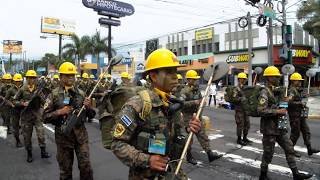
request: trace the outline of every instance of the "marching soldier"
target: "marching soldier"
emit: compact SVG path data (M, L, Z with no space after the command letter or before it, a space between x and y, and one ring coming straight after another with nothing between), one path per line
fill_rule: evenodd
M184 105L183 110L184 121L192 118L193 113L197 113L196 112L200 104L202 97L199 87L196 83L200 76L198 76L197 72L193 70L189 70L186 74L187 84L181 91L181 96L185 101ZM209 162L211 162L221 157L221 155L218 155L212 152L209 141L208 137L205 133L205 132L204 128L201 128L199 132L195 134L202 148L204 149L208 156ZM187 153L187 161L192 164L197 164L197 163L193 157L191 151L191 146L190 146Z
M29 110L31 111L25 112L25 115L20 117L21 118L22 130L24 138L25 148L27 151L27 162L30 163L33 161L32 152L32 144L31 139L32 137L33 127L35 127L38 139L38 141L41 151L41 158L49 158L50 156L46 151L45 137L43 124L41 118L43 110L40 104L40 108L36 110L34 109ZM18 90L17 94L15 95L14 99L16 106L22 106L23 108L27 108L31 99L34 96L37 89L36 81L37 79L37 75L35 71L33 70L28 70L25 76L27 81L27 84ZM40 102L41 105L44 102Z
M12 78L11 74L5 74L2 76L2 80L3 84L0 89L0 96L3 100L3 105L0 106L1 117L3 118L3 125L6 126L7 126L7 134L11 134L12 133L11 126L10 118L10 114L12 107L6 103L4 102L8 99L5 99L6 94L9 89L11 88L12 84L11 85L12 79Z
M176 160L180 158L184 142L184 138L183 133L185 129L189 132L197 133L201 126L201 122L194 115L186 128L183 124L181 117L181 113L177 110L171 110L171 103L169 99L170 93L177 84L177 67L181 66L178 62L176 56L170 51L166 49L158 49L150 54L146 62L146 72L149 76L151 84L149 89L130 99L125 104L116 118L116 124L113 133L113 141L111 147L114 154L125 164L130 167L129 174L129 179L164 179L173 172L176 166ZM186 175L181 170L178 178L187 179ZM166 165L170 166L166 172Z
M130 77L129 73L125 72L122 72L121 75L121 81L122 81L120 85L118 86L131 86L130 80L129 75Z
M89 98L85 98L84 92L74 85L75 81L76 67L72 63L66 62L60 66L59 70L61 83L59 87L55 88L49 96L45 104L44 117L45 123L50 123L55 125L55 139L57 147L57 159L60 170L60 180L67 180L72 179L72 170L74 157L74 153L76 154L78 161L78 167L80 171L80 180L93 180L93 173L90 162L89 149L88 134L84 124L86 117L91 118L95 116L95 111L91 107L91 101ZM75 106L81 107L83 103L86 107L84 113L78 117L82 119L78 125L77 123L68 136L62 132L63 123L68 120L69 115L74 111Z
M281 92L279 93L277 86L279 86L280 80L281 75L279 70L274 66L270 66L265 69L263 75L267 81L266 88L261 90L258 100L258 105L257 110L261 115L260 130L263 135L263 154L262 158L260 180L269 179L267 175L269 162L271 163L274 152L275 144L276 142L281 146L284 151L286 156L287 162L292 171L293 177L294 180L307 179L313 175L300 173L297 168L294 154L294 150L293 145L287 134L287 130L283 127L281 127L279 121L280 117L287 114L287 110L284 108L278 108L278 103L282 100L287 100L283 97L281 97Z
M58 87L59 85L59 75L57 74L56 73L53 77L52 85L52 89L54 89Z
M16 147L18 148L22 147L22 143L21 143L19 135L20 135L20 115L22 107L20 107L16 105L13 104L14 100L14 97L23 84L23 78L21 74L15 74L13 77L13 79L14 85L7 91L5 99L8 100L12 107L10 115L11 115L11 120L14 132L14 136L16 140Z
M302 97L303 99L302 93L303 89L301 87L301 82L305 79L302 79L302 76L298 73L293 73L290 77L291 86L289 90L289 99L290 99L289 103L288 112L290 120L291 129L291 133L290 138L294 146L299 138L300 134L300 132L302 133L305 145L307 146L308 154L310 156L314 153L319 153L320 151L316 149L312 148L310 138L311 140L311 135L309 127L307 123L307 117L308 119L306 103L302 102ZM297 152L295 152L296 157L300 157L301 155Z
M250 129L250 121L249 117L246 113L242 106L241 101L242 96L243 96L241 92L247 80L247 75L244 73L239 73L237 76L239 83L237 87L233 89L233 98L239 100L238 103L235 103L235 119L237 127L237 138L238 136L237 143L244 146L250 143L253 143L247 137L249 129ZM243 138L242 140L242 136L243 134Z
M81 90L85 92L86 96L89 92L90 94L89 90L90 86L89 75L87 73L83 73L82 76L82 78L78 85L78 86Z

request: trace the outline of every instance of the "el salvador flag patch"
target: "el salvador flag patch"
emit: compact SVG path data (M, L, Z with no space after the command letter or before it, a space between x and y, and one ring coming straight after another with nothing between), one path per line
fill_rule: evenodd
M132 124L132 121L127 115L123 115L121 118L122 122L128 127Z

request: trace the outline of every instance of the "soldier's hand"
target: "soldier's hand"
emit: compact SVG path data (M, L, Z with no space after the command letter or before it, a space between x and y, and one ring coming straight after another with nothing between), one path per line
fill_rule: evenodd
M284 96L283 101L288 102L289 102L290 98L289 96L286 97L285 98Z
M165 171L166 169L167 164L169 160L169 158L168 157L164 157L159 155L151 155L149 161L149 165L152 170L159 171Z
M189 123L188 131L190 132L191 130L193 133L197 133L201 128L201 122L197 117L196 119L196 114L194 113L192 118L190 122Z
M200 105L201 101L202 100L195 100L195 104L198 105Z
M278 109L277 112L277 114L282 115L288 114L287 113L287 109L283 108L282 109Z
M27 107L29 103L27 102L22 102L21 105L25 107Z
M60 116L66 115L72 112L73 108L70 106L64 106L64 107L58 110L57 109L57 114Z
M83 104L88 108L91 107L91 99L87 97L86 97Z

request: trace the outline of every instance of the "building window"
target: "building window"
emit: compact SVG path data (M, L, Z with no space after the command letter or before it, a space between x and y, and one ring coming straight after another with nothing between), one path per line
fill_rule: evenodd
M208 52L212 52L213 48L212 50L212 43L209 43L208 46Z
M200 54L201 52L201 46L199 45L197 45L197 50L196 54Z
M195 54L195 46L192 46L192 54Z
M214 45L215 45L214 48L214 52L219 52L220 50L220 43L219 42L215 42Z
M188 47L184 47L184 54L182 55L188 55Z
M207 51L207 50L206 46L207 48L206 44L203 44L202 47L202 53L206 53Z

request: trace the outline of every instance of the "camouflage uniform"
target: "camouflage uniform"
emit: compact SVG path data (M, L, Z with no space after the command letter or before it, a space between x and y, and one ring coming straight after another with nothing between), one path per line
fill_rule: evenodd
M144 118L142 118L143 101L140 96L135 96L128 100L116 118L116 124L113 131L113 141L111 147L113 152L125 165L129 166L129 180L148 180L157 178L160 180L169 173L173 173L176 166L176 162L169 163L170 167L167 172L160 173L149 168L150 148L148 144L156 140L160 140L165 146L163 154L169 157L171 161L174 160L179 159L185 142L182 128L184 128L180 112L176 111L169 115L168 112L168 108L160 98L156 92L152 90L147 90L151 100L152 108L150 113ZM186 175L181 170L178 176L182 179L187 179ZM154 154L161 154L159 153L151 153Z
M235 103L235 119L237 127L237 136L241 138L242 134L243 134L244 137L247 137L249 129L250 129L250 121L249 117L243 108L241 102L242 95L241 90L242 92L243 87L237 86L237 87L233 89L233 99L237 99L239 103Z
M196 103L195 105L195 100L201 100L202 96L200 91L198 87L193 86L193 87L186 85L181 91L181 97L183 97L185 101L183 109L183 114L184 118L185 126L188 126L189 121L192 117L194 112L195 113L196 113L198 109L198 105ZM202 126L200 130L197 134L195 134L201 146L206 152L211 151L211 150L208 137L205 133L203 126Z
M20 115L22 108L21 106L15 105L14 108L13 107L10 114L11 116L11 121L13 126L14 134L15 137L17 141L18 144L18 142L20 143L19 133L20 127ZM14 102L14 97L18 91L21 87L16 87L18 86L14 85L7 91L6 95L6 99L11 102Z
M274 88L267 87L261 90L260 95L258 99L258 111L261 115L260 130L263 135L263 148L264 150L262 158L261 169L262 172L267 172L268 168L268 164L271 163L273 157L275 145L276 142L281 146L285 153L288 165L292 170L297 168L294 154L294 150L293 145L288 135L286 130L282 130L278 129L279 114L277 115L278 104L281 99L281 95L279 95Z
M75 93L72 95L65 91L63 87L59 86L58 88L54 89L47 99L45 106L44 115L44 123L52 123L55 127L55 139L57 147L57 153L56 157L59 165L60 171L60 180L67 180L72 179L72 170L74 158L74 151L77 157L78 163L78 167L80 171L80 180L88 180L93 179L93 172L91 167L89 153L89 149L88 134L84 124L84 120L88 117L90 118L95 116L94 110L90 109L86 109L84 115L79 117L82 118L81 123L76 125L72 130L70 135L63 134L61 127L63 123L67 118L63 116L57 116L56 113L57 110L62 108L65 106L64 101L65 97L70 97L70 103L75 97L80 99L76 102L83 102L85 96L84 92L77 88L76 87L71 90ZM82 104L77 105L81 106Z
M78 88L84 92L86 97L88 95L90 94L90 89L94 87L91 87L91 84L89 80L87 79L83 80L81 80L78 84Z
M0 109L1 115L1 116L3 119L3 125L8 127L8 132L10 133L11 124L10 119L10 118L12 107L8 106L5 102ZM1 95L4 99L5 97L7 92L12 86L12 84L8 83L1 85L0 93L0 97Z
M21 116L22 133L23 132L25 146L26 150L32 150L32 144L31 139L32 137L33 127L35 127L38 139L39 147L41 148L45 148L46 146L45 141L45 137L43 124L41 118L43 111L43 110L42 106L39 110L35 111L26 112L24 116L23 117ZM22 106L21 103L24 102L29 102L34 94L36 90L36 85L34 85L34 87L32 91L29 90L28 85L26 85L19 89L17 93L14 97L14 99L16 106ZM43 103L42 101L41 104Z

